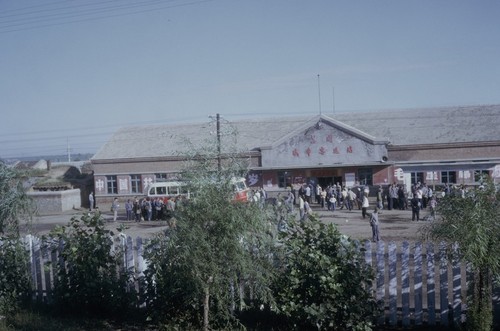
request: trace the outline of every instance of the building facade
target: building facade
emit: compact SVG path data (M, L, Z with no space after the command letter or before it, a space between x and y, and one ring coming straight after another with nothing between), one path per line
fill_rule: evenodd
M285 118L267 118L222 123L223 134L219 136L223 154L225 145L237 146L239 157L247 160L248 168L247 184L252 187L263 187L269 192L280 192L291 186L309 183L325 186L338 183L347 186L375 186L396 183L409 185L418 182L436 186L447 184L478 185L486 174L500 182L500 105L383 111L366 113L345 113ZM185 161L193 147L201 147L209 141L215 139L214 132L215 127L205 123L182 125L164 125L129 127L118 130L91 160L94 171L95 194L97 201L106 202L117 196L123 198L143 195L147 186L153 182L180 179Z

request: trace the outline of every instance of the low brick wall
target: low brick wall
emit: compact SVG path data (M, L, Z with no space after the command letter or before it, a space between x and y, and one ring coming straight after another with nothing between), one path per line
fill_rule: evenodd
M34 201L36 205L38 213L42 215L66 211L71 210L75 208L81 208L81 198L80 189L69 189L71 190L57 191L29 192L28 194Z

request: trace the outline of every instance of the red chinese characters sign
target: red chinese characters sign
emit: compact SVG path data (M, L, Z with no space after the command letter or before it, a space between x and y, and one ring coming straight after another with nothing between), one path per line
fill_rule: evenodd
M307 135L306 140L309 146L301 147L296 147L292 149L291 153L294 158L299 158L303 155L309 157L316 155L324 157L335 155L348 154L354 154L354 149L352 145L345 146L341 141L336 141L333 133L329 133L323 136L319 136L315 134ZM317 144L321 144L318 147L312 146Z

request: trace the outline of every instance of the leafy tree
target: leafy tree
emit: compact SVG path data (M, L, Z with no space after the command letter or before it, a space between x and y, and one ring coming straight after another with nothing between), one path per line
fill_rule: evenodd
M19 235L21 222L25 220L29 221L34 210L32 201L27 195L22 183L26 177L25 174L7 166L2 162L0 162L0 313L5 313L8 317L19 308L25 299L29 298L30 290L30 273L28 269L29 256Z
M474 272L473 289L467 315L467 329L483 331L492 329L492 299L491 292L493 276L500 277L500 195L492 180L487 180L485 184L476 188L472 188L463 196L457 192L447 195L439 201L437 208L438 218L421 230L427 239L445 241L450 249L454 243L458 243L460 253L464 260L470 263Z
M26 194L26 190L23 186L23 183L27 177L27 173L16 170L7 166L2 162L0 162L0 235L2 235L18 237L21 223L22 220L29 221L34 213L34 205L30 197Z
M233 192L232 178L244 175L247 168L247 160L238 156L235 147L235 131L230 127L223 136L217 135L217 140L208 140L194 144L188 141L181 142L190 152L182 157L187 159L182 178L188 180L191 197L189 201L181 202L176 211L175 227L164 233L159 234L151 241L146 254L149 265L146 274L146 282L149 286L147 293L149 297L148 305L151 309L151 315L163 321L167 320L183 329L233 329L241 326L236 313L244 309L248 303L244 300L243 287L259 302L270 302L272 298L269 287L272 271L271 260L268 253L272 238L269 232L270 227L265 210L254 204L232 202Z
M177 221L174 229L156 236L149 247L147 257L150 264L146 274L147 283L151 285L147 293L151 295L149 306L158 317L171 320L183 328L201 328L236 328L238 324L235 312L246 308L239 291L241 285L251 289L254 296L264 302L271 300L269 283L272 272L271 260L267 254L271 236L265 231L269 229L266 217L257 205L230 202L232 193L230 178L219 181L207 181L206 185L199 186L193 199L181 206L177 214Z
M50 233L48 242L53 250L58 251L60 262L54 266L56 270L56 278L54 282L54 304L56 308L65 313L84 315L109 317L119 313L123 316L129 308L133 307L137 302L134 290L129 290L134 287L130 285L130 276L127 271L123 269L123 247L114 244L114 233L110 230L105 229L103 217L98 213L93 216L83 215L80 219L73 217L67 226L58 226Z
M275 285L277 309L288 318L291 324L289 329L304 330L314 329L323 330L371 330L373 320L378 312L376 302L370 290L373 279L372 269L364 263L363 250L358 247L357 243L342 235L333 224L326 225L314 217L305 222L291 222L287 231L283 233L282 239L283 243L281 256L279 263L281 270Z

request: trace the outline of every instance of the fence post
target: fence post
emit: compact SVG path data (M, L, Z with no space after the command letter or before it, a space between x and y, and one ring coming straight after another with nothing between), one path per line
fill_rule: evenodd
M377 244L377 256L376 254L377 262L377 292L376 296L377 302L379 302L383 310L383 312L378 321L378 325L385 325L385 282L384 278L385 274L385 247L384 242L379 241Z
M461 308L462 302L461 289L461 269L459 256L458 249L458 244L455 243L452 248L453 249L452 262L453 286L453 322L454 326L461 326Z
M415 312L414 317L415 315L415 325L422 325L423 320L422 299L422 247L421 243L415 243L414 260L414 292Z
M432 243L428 243L427 248L427 300L428 320L428 324L432 326L436 324L435 299L436 295L435 290L435 275L434 252L434 247Z
M389 312L390 314L389 319L389 323L392 327L397 324L397 277L396 270L397 262L396 245L393 241L388 244L388 255L389 269L388 267L389 275Z
M32 262L33 264L34 280L36 283L36 300L40 303L43 299L43 290L42 275L41 258L40 241L38 237L33 237L33 258Z
M402 291L402 324L404 328L410 325L410 300L409 293L410 295L409 280L409 243L405 241L402 244L401 265Z
M448 326L449 324L449 310L448 287L448 263L446 255L446 247L445 243L441 242L439 246L439 251L440 283L440 321L441 325Z
M42 242L41 253L42 257L41 264L41 269L42 267L44 271L45 289L45 294L44 298L45 302L50 302L52 297L52 287L53 289L51 278L51 273L50 258L49 252L47 246L43 243Z

